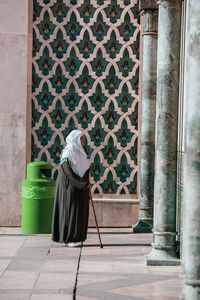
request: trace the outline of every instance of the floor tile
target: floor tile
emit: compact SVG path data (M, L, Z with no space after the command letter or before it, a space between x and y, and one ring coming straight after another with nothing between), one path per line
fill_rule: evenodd
M54 289L71 288L73 289L74 284L75 280L75 274L66 274L48 273L41 273L36 284L35 289L50 289L53 287Z
M146 266L145 255L151 252L152 234L132 234L132 228L100 228L101 236L104 247L100 249L96 228L89 228L88 238L84 244L82 249L65 247L64 244L56 243L51 241L51 235L40 234L38 235L23 235L20 228L0 228L0 300L7 300L52 300L73 299L73 293L77 272L78 261L80 256L79 268L77 280L76 300L178 300L181 292L180 266L176 267L172 266Z
M28 294L22 294L18 293L20 294L0 294L0 299L3 300L29 300L30 295Z
M29 272L17 271L19 272L11 271L6 271L0 279L0 289L32 289L38 276L38 273L33 272Z
M40 294L35 294L31 296L30 300L71 300L73 299L71 294L67 295L57 294L54 295L50 294L44 294L38 295Z

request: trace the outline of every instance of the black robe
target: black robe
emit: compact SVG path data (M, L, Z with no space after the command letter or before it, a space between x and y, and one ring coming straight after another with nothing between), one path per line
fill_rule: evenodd
M89 207L89 191L88 187L89 181L89 169L82 178L75 174L70 166L68 162L64 162L59 168L58 172L58 176L56 182L56 190L54 204L54 208L52 224L52 240L56 242L64 243L73 242L81 242L87 239L87 234L88 223Z

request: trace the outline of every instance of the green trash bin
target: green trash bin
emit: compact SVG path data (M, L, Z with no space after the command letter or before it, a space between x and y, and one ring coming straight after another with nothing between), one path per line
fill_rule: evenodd
M54 199L55 189L55 182L51 178L51 170L52 168L50 164L45 162L32 162L27 164L27 179L23 180L22 187L22 232L30 234L43 233L51 233L51 226L53 210Z

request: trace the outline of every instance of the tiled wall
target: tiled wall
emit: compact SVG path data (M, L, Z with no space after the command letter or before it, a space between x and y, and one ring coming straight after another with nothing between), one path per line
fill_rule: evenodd
M139 97L138 93L139 65L139 40L140 30L138 6L138 0L113 0L109 1L95 0L34 0L33 21L33 79L32 102L32 160L50 161L54 167L53 172L54 178L56 178L60 152L65 144L65 138L73 128L83 129L86 135L88 153L92 163L91 174L92 192L98 196L109 194L113 196L120 195L132 198L137 197L137 183L138 161L137 157L138 137L138 107Z

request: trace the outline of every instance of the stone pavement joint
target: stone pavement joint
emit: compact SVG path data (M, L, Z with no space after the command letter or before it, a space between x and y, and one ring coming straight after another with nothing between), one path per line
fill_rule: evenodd
M76 300L76 293L77 289L78 277L80 265L81 258L82 252L83 243L81 243L80 252L78 260L76 275L74 286L73 291L73 300Z
M132 234L132 228L101 228L101 237L104 248L99 248L98 237L95 228L89 228L87 241L79 248L68 248L61 244L51 242L51 235L21 235L21 228L0 228L0 300L102 300L178 300L181 293L180 266L147 266L144 256L151 252L152 234Z

